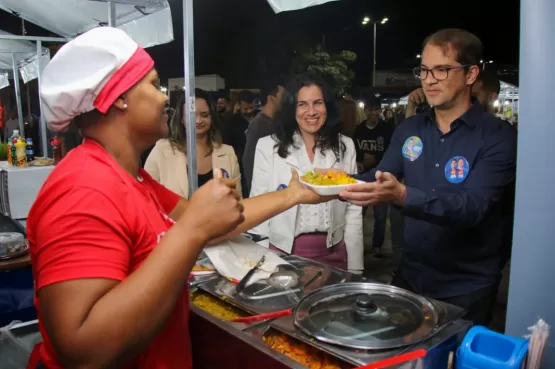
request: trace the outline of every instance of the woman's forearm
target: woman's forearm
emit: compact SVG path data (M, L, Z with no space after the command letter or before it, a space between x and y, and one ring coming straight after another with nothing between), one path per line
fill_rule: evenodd
M242 200L244 207L244 221L233 231L224 236L210 242L212 244L216 244L222 241L247 231L269 219L289 209L294 206L299 204L299 200L297 195L293 189L286 188L282 190L271 192L251 198Z

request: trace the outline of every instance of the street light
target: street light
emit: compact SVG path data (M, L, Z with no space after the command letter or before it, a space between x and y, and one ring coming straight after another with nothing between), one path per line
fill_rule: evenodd
M373 64L372 84L374 88L375 87L376 75L376 48L377 28L377 24L379 23L383 25L383 24L387 23L389 19L385 16L380 22L373 21L374 29L373 50L373 59L374 57ZM371 23L371 18L367 16L363 19L362 25L367 25L370 21Z
M480 62L482 65L482 69L485 70L486 68L486 64L492 64L495 62L492 60L485 62L484 60L480 60Z
M420 59L421 57L420 53L419 55L418 53L416 56L417 59Z

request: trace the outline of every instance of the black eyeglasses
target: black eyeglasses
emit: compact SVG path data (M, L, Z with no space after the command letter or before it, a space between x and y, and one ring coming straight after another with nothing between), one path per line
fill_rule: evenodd
M462 65L460 66L452 66L454 67L448 66L436 67L429 69L430 68L418 67L414 68L414 74L417 79L425 80L428 76L429 73L431 73L433 78L438 81L446 80L449 76L449 71L453 70L465 69L471 66L469 65Z

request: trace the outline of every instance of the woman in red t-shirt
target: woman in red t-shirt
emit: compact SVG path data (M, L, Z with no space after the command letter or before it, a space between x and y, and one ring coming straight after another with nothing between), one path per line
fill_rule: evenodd
M301 186L295 173L287 189L240 202L234 189L235 181L222 179L221 173L196 192L188 202L153 180L138 164L141 153L167 133L166 95L160 91L159 78L147 53L120 30L104 27L91 30L65 45L46 67L41 80L41 97L45 116L51 130L64 131L70 124L76 124L85 139L83 144L69 153L56 167L44 184L29 214L28 229L40 327L45 342L35 348L28 368L140 368L192 369L188 327L188 302L187 279L200 251L208 242L240 233L293 206L303 203L317 203L326 200Z

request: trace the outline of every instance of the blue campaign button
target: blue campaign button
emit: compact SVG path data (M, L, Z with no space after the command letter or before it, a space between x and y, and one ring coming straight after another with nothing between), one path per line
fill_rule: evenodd
M467 177L469 173L469 164L466 158L459 156L455 156L448 161L445 166L445 176L447 180L451 183L456 184L462 183Z
M421 140L418 136L411 136L405 140L404 144L402 147L402 156L411 161L417 160L423 151L423 144Z

